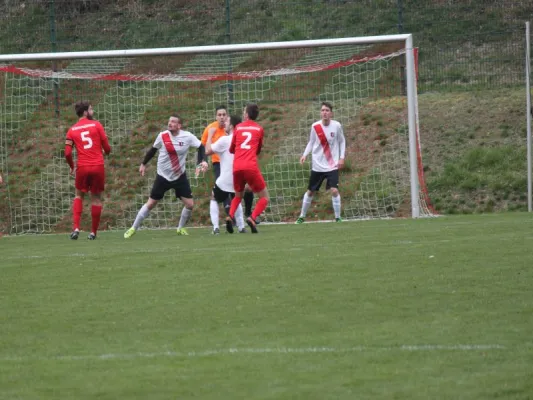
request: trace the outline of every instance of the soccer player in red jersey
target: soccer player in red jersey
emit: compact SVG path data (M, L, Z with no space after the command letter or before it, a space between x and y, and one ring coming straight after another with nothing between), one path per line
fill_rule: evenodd
M230 148L230 152L234 154L233 174L234 182L235 196L232 201L230 209L229 216L226 220L227 229L234 218L236 210L242 199L246 183L250 187L253 192L257 194L259 198L253 211L251 216L247 218L246 222L250 226L252 233L258 233L256 225L256 219L267 207L269 200L268 191L263 177L260 171L257 156L261 150L263 142L264 131L261 125L255 122L259 114L259 108L257 104L250 103L243 109L243 122L239 124L235 127Z
M109 155L111 150L105 130L99 121L93 119L93 108L87 100L75 104L75 111L80 120L70 128L66 135L65 150L65 157L70 169L71 175L75 174L75 197L73 201L73 231L69 237L73 240L77 240L79 235L80 223L83 207L83 200L86 192L91 192L91 205L92 227L88 239L93 241L96 237L102 210L101 194L104 190L105 184L105 176L104 159L102 151ZM77 166L74 165L72 153L73 146L77 152Z

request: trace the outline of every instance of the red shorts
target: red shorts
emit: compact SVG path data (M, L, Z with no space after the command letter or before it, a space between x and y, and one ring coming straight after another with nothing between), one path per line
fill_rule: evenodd
M246 182L250 187L254 193L259 192L266 188L266 185L263 177L260 171L257 169L255 170L241 170L233 172L234 188L236 192L244 192Z
M103 164L98 166L81 166L76 169L75 184L76 189L86 193L90 192L93 194L98 194L104 191L105 185L105 169Z

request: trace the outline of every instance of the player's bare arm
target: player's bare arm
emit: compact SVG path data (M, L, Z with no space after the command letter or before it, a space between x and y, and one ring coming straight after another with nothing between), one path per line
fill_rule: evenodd
M208 134L205 148L206 152L206 155L210 155L214 154L214 153L211 146L212 146L212 139L216 131L216 129L214 128L210 128L208 132Z
M338 160L338 169L343 169L345 161L342 157L341 159Z
M304 165L302 164L304 164L306 160L306 155L305 157L304 155L300 157L300 164Z

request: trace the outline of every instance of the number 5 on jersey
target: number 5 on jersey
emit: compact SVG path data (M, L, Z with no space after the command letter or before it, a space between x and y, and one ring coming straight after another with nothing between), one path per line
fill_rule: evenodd
M90 133L90 131L84 131L80 134L84 144L83 148L86 149L88 149L92 147L93 146L93 142L91 138L88 136Z

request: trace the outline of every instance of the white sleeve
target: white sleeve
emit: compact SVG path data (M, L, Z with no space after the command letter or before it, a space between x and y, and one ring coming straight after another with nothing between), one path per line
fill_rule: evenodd
M214 143L211 144L211 148L213 152L220 154L229 149L230 145L229 136L225 136L220 138Z
M196 136L191 133L190 134L190 144L192 147L199 148L202 144L202 143Z
M153 145L154 148L161 149L161 148L163 144L162 139L161 137L162 133L159 133Z
M309 141L304 151L303 156L306 157L311 151L313 147L316 135L314 131L313 125L311 128L310 134Z
M340 158L343 159L345 158L345 154L346 142L345 137L343 131L342 125L339 124L338 132L337 136L339 143Z

